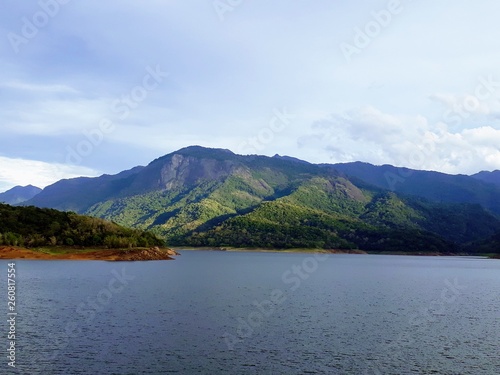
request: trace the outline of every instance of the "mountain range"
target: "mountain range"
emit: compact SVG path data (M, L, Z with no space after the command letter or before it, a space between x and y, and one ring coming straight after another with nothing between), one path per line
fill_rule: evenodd
M487 171L482 171L471 176L475 178L486 182L492 183L498 186L500 186L500 170L496 170L491 172Z
M477 203L500 217L500 171L484 172L471 176L463 175L451 175L439 172L415 170L404 168L400 168L389 165L375 166L367 163L355 162L354 163L338 164L333 165L336 169L345 173L352 179L358 179L378 187L399 193L422 197L435 202L458 203Z
M228 150L191 146L158 158L146 166L136 167L115 175L62 180L46 188L23 204L69 211L111 220L123 226L149 230L166 239L170 245L219 247L316 248L360 249L381 252L473 252L479 248L484 252L500 252L497 246L500 229L500 185L495 182L499 172L482 172L474 176L454 175L356 162L343 164L313 164L287 156L237 155Z
M40 188L30 185L26 186L17 186L3 193L0 193L0 203L4 203L13 205L21 203L30 199L42 191Z

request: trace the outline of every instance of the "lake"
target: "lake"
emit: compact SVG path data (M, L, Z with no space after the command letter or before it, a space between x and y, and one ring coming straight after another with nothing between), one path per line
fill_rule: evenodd
M55 261L16 261L17 288L16 355L16 373L37 374L371 374L500 374L500 261L466 257L429 257L370 255L329 255L319 254L197 251L182 251L175 261L129 262ZM7 289L2 282L2 315L7 316ZM7 277L7 261L0 261L2 279ZM7 346L7 329L4 323L2 330L3 346ZM9 369L4 354L2 368Z

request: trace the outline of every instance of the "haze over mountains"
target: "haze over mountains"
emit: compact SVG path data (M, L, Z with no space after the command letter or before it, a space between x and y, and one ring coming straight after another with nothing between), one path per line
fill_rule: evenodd
M493 237L500 231L500 187L492 182L469 176L457 176L385 166L375 166L363 163L330 164L312 164L290 157L242 156L223 149L213 149L191 146L158 158L145 167L138 167L113 175L62 180L48 187L24 204L66 210L112 220L122 225L151 230L165 238L170 245L204 246L273 247L357 248L376 251L430 251L455 252L473 248L479 242L488 250Z
M40 188L30 185L26 186L17 186L3 193L0 193L0 203L4 203L13 205L21 203L30 199L42 191Z

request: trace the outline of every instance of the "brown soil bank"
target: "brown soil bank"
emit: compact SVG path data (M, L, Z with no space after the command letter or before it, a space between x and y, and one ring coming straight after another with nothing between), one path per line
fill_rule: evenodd
M89 260L112 261L136 261L159 260L173 260L172 256L179 255L178 253L170 249L151 248L115 249L78 250L72 249L59 249L56 251L38 250L34 250L17 247L5 246L0 246L0 259L18 259L41 260Z

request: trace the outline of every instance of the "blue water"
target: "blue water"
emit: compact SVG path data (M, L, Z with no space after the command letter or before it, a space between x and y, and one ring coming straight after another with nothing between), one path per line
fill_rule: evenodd
M175 261L139 262L16 261L17 277L16 370L11 371L4 356L0 368L0 373L51 374L438 374L500 374L500 261L468 258L358 255L335 255L316 257L307 254L245 253L184 251ZM6 286L2 282L0 314L7 317ZM0 274L6 280L8 262L0 261ZM3 323L1 337L7 347L7 325Z

